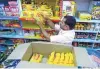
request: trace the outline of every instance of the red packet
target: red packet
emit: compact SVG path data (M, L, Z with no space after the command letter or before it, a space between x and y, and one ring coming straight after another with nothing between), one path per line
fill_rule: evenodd
M9 6L5 6L4 8L5 12L10 12L10 10Z
M4 8L6 15L7 16L11 16L11 12L9 6L5 6Z
M18 6L17 1L10 1L8 2L9 6L17 6L17 4Z
M19 15L19 11L18 7L13 6L15 7L10 6L10 10L12 14L10 15L14 16L18 16Z

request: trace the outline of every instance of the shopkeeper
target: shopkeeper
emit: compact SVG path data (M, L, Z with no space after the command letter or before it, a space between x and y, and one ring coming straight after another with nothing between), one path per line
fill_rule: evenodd
M48 24L53 30L54 28L56 32L59 32L57 33L59 34L50 36L43 27L42 23L38 21L37 22L37 23L39 26L44 36L51 42L58 43L71 44L74 39L75 33L74 29L76 22L75 18L72 16L64 16L59 23L60 24L54 24L49 18L44 16L44 18Z

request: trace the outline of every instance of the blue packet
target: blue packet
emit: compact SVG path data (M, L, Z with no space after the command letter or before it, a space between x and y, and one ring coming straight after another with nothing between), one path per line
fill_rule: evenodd
M5 60L3 63L4 68L16 68L16 67L20 61L20 59L7 59L9 60Z
M0 12L4 12L4 4L0 4Z
M5 16L6 15L5 12L0 12L0 16Z
M87 52L91 60L92 63L93 61L93 63L96 67L100 67L100 52L93 49L87 49Z

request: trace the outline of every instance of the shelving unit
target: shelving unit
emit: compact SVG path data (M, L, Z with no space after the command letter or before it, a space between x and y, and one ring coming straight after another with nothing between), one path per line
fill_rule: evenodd
M34 27L32 28L27 27L29 28L25 27L23 27L24 20L25 21L30 21L34 22L34 19L32 18L25 18L21 17L9 16L0 16L0 20L19 20L19 25L20 23L21 28L13 28L5 27L0 27L0 29L16 29L18 32L18 29L20 29L22 31L22 35L1 35L0 38L9 38L9 39L13 38L17 39L15 38L24 39L26 42L26 39L31 39L29 40L33 39L32 40L38 39L36 40L45 40L45 39L33 37L29 38L24 36L24 34L25 34L23 30L27 30L30 29L34 30L38 30L40 29L35 27L34 29ZM93 43L93 48L95 43L100 43L100 40L97 40L97 36L99 32L100 34L100 31L90 30L75 30L76 34L77 32L82 33L91 33L96 34L95 39L94 40L90 39L74 39L73 43L74 42L85 42L88 43L86 42ZM77 10L80 11L89 11L89 7L88 9L90 2L93 0L83 0L85 1L81 0L75 0L78 8ZM93 23L98 24L100 23L100 20L81 20L76 17L76 21L81 24L81 23L85 22L83 23L91 23L89 24ZM20 11L19 14L21 14L22 10L21 4L20 0L17 0ZM61 20L59 19L53 19L51 20L55 23L57 23ZM53 29L45 28L47 31L51 30ZM80 6L81 3L81 8ZM23 20L23 24L22 22Z
M21 26L16 28L17 27L14 27L0 26L0 30L13 30L17 32L13 34L1 35L0 33L0 40L2 37L2 41L4 38L4 40L11 39L15 39L11 41L15 41L15 42L9 43L8 41L8 44L5 40L5 42L0 42L0 46L4 46L4 47L1 47L5 55L6 53L5 47L8 49L6 50L9 50L11 54L12 49L13 49L16 47L14 46L18 44L16 43L25 43L35 41L44 41L48 42L47 41L43 36L43 35L40 34L40 29L36 24L35 26L34 19L35 18L26 18L18 16L0 16L0 21L5 20L3 21L8 20L10 21L17 20L19 25ZM89 48L97 50L100 50L100 37L98 40L98 35L100 35L99 32L100 34L100 29L98 30L96 30L96 27L99 23L100 25L100 20L81 20L77 17L75 17L77 22L77 23L81 24L85 23L86 24L95 24L95 26L93 30L89 29L75 29L75 33L81 33L79 34L86 33L94 34L96 35L87 36L83 36L86 34L83 34L82 38L76 38L75 36L75 40L74 38L72 45L73 43L73 46L83 47L85 48ZM75 0L77 7L77 11L81 12L82 11L90 12L90 8L89 7L92 0ZM21 0L15 0L13 1L17 1L19 10L19 14L21 15L22 13L22 9ZM46 27L44 27L47 32L48 30L50 35L52 31L52 34L54 31L55 33L55 31L46 25ZM60 19L58 18L59 19L55 19L51 18L51 20L55 23L59 23ZM7 54L5 59L5 56L2 61L7 58L8 55ZM4 2L5 1L6 3L6 0L1 0L0 2ZM59 7L62 8L62 5ZM62 13L62 10L59 11ZM94 36L93 37L93 38L90 37ZM19 41L23 40L22 41L22 42ZM19 42L16 42L17 40ZM83 38L86 37L88 38ZM29 31L30 29L31 31ZM32 31L32 33L30 32ZM8 0L7 1L8 3ZM31 36L30 34L31 33Z

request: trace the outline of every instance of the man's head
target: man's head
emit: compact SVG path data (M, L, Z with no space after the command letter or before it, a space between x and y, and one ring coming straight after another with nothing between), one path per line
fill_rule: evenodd
M66 30L70 30L74 29L76 23L76 19L72 16L64 16L61 20L60 25L61 29Z

